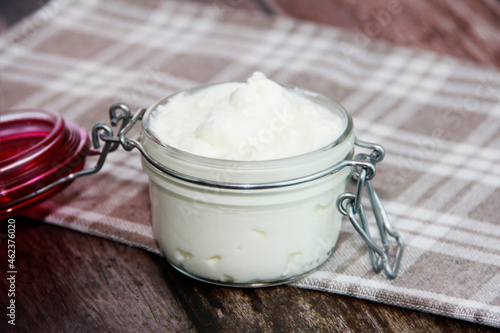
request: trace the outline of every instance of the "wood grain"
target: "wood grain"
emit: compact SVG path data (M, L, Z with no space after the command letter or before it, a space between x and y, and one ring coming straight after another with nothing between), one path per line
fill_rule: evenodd
M73 332L84 331L155 332L166 329L178 332L192 330L192 324L179 303L157 270L148 253L112 242L16 217L16 264L18 271L16 282L16 298L17 310L16 331L27 332ZM0 246L0 277L6 273L6 248L5 230L3 230ZM0 278L0 308L5 309L7 297L6 278ZM6 327L5 310L2 311L0 327ZM2 229L7 224L2 220Z
M409 45L450 55L482 64L500 67L500 1L496 0L425 1L403 0L375 0L371 1L355 0L262 0L270 10L297 18L331 25L346 28L374 39L383 39L402 45Z
M285 286L257 289L245 289L225 288L205 284L184 276L171 267L159 256L114 242L19 217L16 217L16 263L18 270L16 285L16 332L244 332L479 332L496 332L493 328L343 296ZM0 239L0 308L5 310L7 297L5 221L1 221L2 233ZM7 325L1 309L0 332L15 331Z

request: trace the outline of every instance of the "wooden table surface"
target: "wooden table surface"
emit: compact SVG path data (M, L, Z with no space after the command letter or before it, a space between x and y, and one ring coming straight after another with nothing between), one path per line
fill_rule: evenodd
M332 332L498 332L495 329L466 322L333 294L284 286L256 289L223 288L206 284L184 276L168 265L162 258L140 249L19 217L15 217L16 223L16 328L8 327L11 332L147 332ZM1 275L6 271L6 223L2 220L2 239L0 243ZM0 307L5 313L7 288L6 278L0 280ZM6 318L3 312L0 327L6 327Z
M239 289L216 287L187 278L173 269L160 257L139 249L20 217L14 217L16 229L16 327L7 325L6 313L8 285L5 275L7 268L7 222L1 221L0 254L0 331L39 332L254 332L260 331L295 332L498 332L493 328L343 296L285 286L257 289ZM459 1L449 5L443 1L397 1L393 0L368 2L352 0L306 2L297 0L253 1L215 0L236 10L257 10L280 13L340 26L362 33L366 30L366 23L375 20L373 14L396 2L403 6L402 12L372 37L390 40L397 43L415 45L428 49L443 52L484 64L500 66L500 3L496 1Z

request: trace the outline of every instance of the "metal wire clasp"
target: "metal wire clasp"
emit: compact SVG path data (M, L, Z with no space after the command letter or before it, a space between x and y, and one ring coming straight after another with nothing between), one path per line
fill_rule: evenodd
M402 237L398 233L394 231L390 223L385 210L378 196L371 183L371 179L376 175L371 170L363 166L353 168L352 179L356 184L356 194L347 192L342 194L337 201L338 210L344 215L348 217L353 226L363 239L368 247L370 261L375 272L379 273L382 269L388 278L394 279L397 276L403 252L404 245ZM374 165L379 162L384 158L385 152L383 148L379 145L363 142L356 139L355 145L372 150L369 155L361 153L356 155L354 159L360 161L365 161ZM369 198L382 243L382 247L376 244L371 237L362 201L363 193L366 189ZM396 253L392 262L389 258L390 256L390 250L389 237L393 238L396 242Z

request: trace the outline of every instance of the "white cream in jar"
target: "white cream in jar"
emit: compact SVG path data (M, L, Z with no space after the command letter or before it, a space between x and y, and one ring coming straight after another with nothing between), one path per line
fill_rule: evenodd
M261 72L256 72L244 83L232 83L220 84L193 94L181 94L170 100L168 104L158 106L151 122L151 129L161 142L196 155L229 160L270 160L303 154L320 148L335 140L343 131L341 119L326 108L300 95L289 91L278 84L268 79Z
M320 172L351 156L354 142L351 118L339 104L321 95L296 88L285 88L270 80L260 73L256 73L245 83L223 83L181 92L160 101L149 109L144 120L144 130L141 141L145 150L160 164L183 175L215 182L246 184L256 184L291 180ZM155 236L164 255L173 266L193 277L215 283L241 285L286 282L312 270L328 259L337 240L342 216L336 209L336 200L343 191L350 169L346 168L316 180L290 186L260 189L233 189L210 187L184 181L165 174L143 159L143 165L150 178L150 191Z

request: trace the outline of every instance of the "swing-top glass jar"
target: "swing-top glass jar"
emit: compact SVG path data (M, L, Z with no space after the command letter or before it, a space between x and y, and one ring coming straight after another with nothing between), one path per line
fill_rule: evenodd
M337 207L337 200L345 190L347 178L352 174L350 166L357 165L373 176L375 172L373 164L362 161L352 161L355 140L351 116L337 103L323 95L296 88L286 88L287 92L325 110L338 119L340 124L339 130L329 142L316 149L295 155L273 159L255 160L257 146L253 144L250 159L236 160L207 157L181 150L165 143L160 137L158 128L154 123L162 120L163 109L176 102L172 109L186 107L177 100L193 99L204 92L209 95L225 89L219 84L183 91L160 101L147 110L143 119L143 130L139 141L143 151L143 167L149 176L154 233L163 254L174 267L192 277L217 284L247 286L284 283L303 276L326 261L332 252L339 234L342 214ZM261 129L257 134L267 134L262 140L266 144L273 139L271 134L279 134L277 123L287 121L273 116L267 123L266 132ZM217 122L217 114L209 118ZM177 122L173 126L181 126L183 122ZM227 130L220 123L218 129ZM167 114L167 119L177 118ZM214 135L212 127L208 134ZM225 110L220 114L227 116Z
M341 215L336 208L336 200L343 193L350 170L346 168L312 181L296 184L294 180L320 172L349 158L352 153L354 142L351 118L338 104L321 96L294 88L294 93L298 93L326 107L341 119L343 130L335 140L317 150L300 155L272 160L244 161L216 159L192 154L163 144L151 129L158 106L167 104L178 95L168 98L151 107L143 119L144 129L140 140L145 151L160 164L190 177L219 184L268 184L262 188L253 188L249 185L247 189L227 188L187 182L164 173L143 159L143 166L150 178L150 190L154 230L155 236L167 260L178 269L197 278L220 283L271 283L282 282L301 275L317 267L329 257L339 235ZM292 182L291 186L279 186L279 182ZM195 95L200 89L211 89L204 87L190 92Z
M108 153L120 147L128 151L136 148L141 152L143 168L149 177L151 205L154 234L162 253L171 265L182 272L199 280L226 286L255 287L285 283L301 277L317 268L329 258L337 241L342 215L346 215L366 243L373 268L376 272L383 270L390 279L396 277L402 255L403 243L401 238L391 227L381 203L370 182L375 174L375 164L384 158L383 147L359 141L355 138L351 116L338 103L320 94L292 87L279 87L283 92L267 87L260 92L270 98L274 108L282 107L271 97L278 93L296 97L293 103L305 103L305 112L284 139L294 142L295 146L274 139L273 135L281 135L284 127L290 119L276 114L266 120L267 127L257 126L252 119L261 119L257 113L261 112L245 94L233 97L252 107L235 111L246 113L249 124L233 128L234 122L220 121L220 117L228 115L228 111L217 104L213 108L219 111L207 118L210 124L202 133L195 131L196 140L201 138L190 152L180 141L172 145L163 135L159 122L173 122L167 133L184 134L185 125L191 123L191 119L174 114L165 116L165 108L187 113L186 106L177 101L188 101L189 105L204 109L203 101L195 100L203 93L211 99L219 88L226 89L228 84L216 84L183 91L161 100L148 109L141 109L133 115L125 104L114 104L110 109L111 124L120 128L116 137L109 125L99 124L93 127L91 154L101 155L93 168L75 172L14 202L1 206L2 211L11 212L14 205L22 205L26 200L47 192L77 177L94 173L100 170ZM327 114L324 119L315 119L316 124L335 118L338 124L337 132L312 150L307 144L328 131L324 127L308 125L308 118L318 116L318 110ZM368 194L383 246L378 246L371 238L362 203L363 192ZM253 127L258 129L256 137L261 141L247 145L234 145L228 155L226 147L233 145L227 137L249 137L237 131ZM139 120L143 125L139 140L126 137ZM397 250L394 260L389 260L389 237L395 238ZM357 185L355 193L345 193L347 179L352 179ZM262 156L261 143L266 144L275 140L270 156L266 150ZM222 149L203 154L207 145L216 146L222 142ZM354 146L370 149L368 154L361 153L354 156ZM309 130L300 129L302 125L309 126Z

